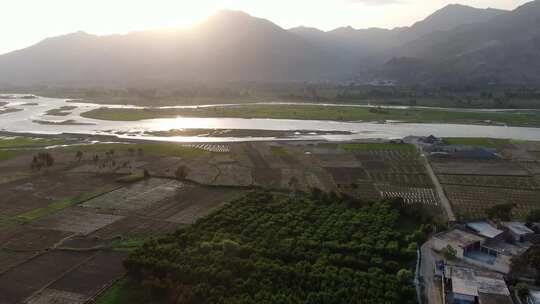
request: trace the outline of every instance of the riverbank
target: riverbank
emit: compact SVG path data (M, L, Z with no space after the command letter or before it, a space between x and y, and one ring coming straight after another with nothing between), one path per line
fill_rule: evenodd
M380 122L393 121L412 123L443 123L489 125L501 125L531 127L540 127L540 111L529 110L523 111L490 112L482 111L468 111L416 108L368 108L348 106L288 105L262 105L243 105L224 107L178 108L154 108L140 109L110 108L104 107L88 111L81 114L82 117L101 120L116 121L135 121L151 119L181 117L222 118L243 118L315 120Z

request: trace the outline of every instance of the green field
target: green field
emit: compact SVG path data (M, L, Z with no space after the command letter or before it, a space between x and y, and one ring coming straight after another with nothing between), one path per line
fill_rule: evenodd
M180 116L191 117L219 117L252 118L295 119L314 120L357 121L384 121L389 120L416 123L449 123L472 124L504 124L518 126L540 126L540 111L514 112L483 112L455 111L432 109L383 109L337 106L291 105L244 105L236 107L221 107L190 109L120 109L102 108L82 113L83 117L105 120L122 121L133 121L160 118L168 118Z
M453 145L461 145L480 146L488 148L501 149L511 144L511 140L503 139L478 138L445 138L444 141L446 144Z
M274 146L270 147L271 151L274 156L285 156L289 154L286 148L277 146Z
M0 151L0 161L5 160L16 157L18 154L18 152L16 151Z

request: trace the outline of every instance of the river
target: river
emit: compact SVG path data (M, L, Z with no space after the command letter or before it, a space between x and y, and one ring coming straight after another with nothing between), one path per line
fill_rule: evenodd
M483 137L526 140L540 140L540 128L534 128L453 124L425 124L392 122L388 123L324 121L308 120L217 118L191 118L183 117L134 121L107 121L90 119L81 117L80 113L101 107L122 108L143 108L134 106L110 105L103 105L73 102L63 99L38 97L33 99L0 99L0 103L8 103L0 107L0 113L7 109L17 109L21 111L0 114L0 130L9 132L43 134L55 134L68 133L102 135L115 135L119 137L185 142L200 142L249 141L276 139L272 137L216 137L184 136L162 137L150 135L146 132L159 131L166 131L176 129L214 129L269 130L287 131L296 130L331 131L345 131L353 133L345 135L311 135L307 134L295 136L291 139L306 140L326 140L337 141L372 138L394 139L411 135L420 136L434 135L440 137ZM64 116L46 115L47 111L59 108L63 106L77 107ZM466 111L495 111L488 109L465 110ZM230 105L204 105L208 106L232 106ZM285 103L275 103L277 107ZM61 124L68 122L76 124ZM180 108L178 107L163 107L167 108Z

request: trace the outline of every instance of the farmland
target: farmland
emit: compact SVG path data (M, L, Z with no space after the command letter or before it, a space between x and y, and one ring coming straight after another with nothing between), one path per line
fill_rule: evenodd
M310 209L327 215L329 227L335 227L335 231L303 227L302 236L330 242L332 237L344 243L351 237L337 217L368 216L382 199L396 199L393 206L414 213L432 215L443 221L441 204L433 182L426 171L425 160L413 145L374 140L344 143L282 141L198 144L135 142L127 140L110 143L88 144L88 140L73 136L68 137L25 138L19 137L0 139L0 144L14 154L0 161L0 289L0 303L49 303L62 300L72 304L96 299L97 303L123 303L115 300L133 297L133 293L125 293L124 286L139 286L131 279L124 279L104 293L109 286L124 275L123 260L142 246L177 231L190 231L206 240L212 235L245 245L243 237L247 237L256 252L274 260L272 248L261 244L272 241L272 235L296 235L303 222L296 228L279 224L285 220L264 207L255 213L254 202L244 198L255 190L272 191L272 208L300 213ZM539 151L536 144L510 142L500 148L507 158L486 161L445 159L429 159L457 215L462 218L481 217L487 208L500 202L516 202L515 217L521 217L536 207L540 170L533 151ZM31 166L35 155L44 150L54 158L52 166L37 169ZM395 284L395 263L390 273L385 263L374 262L382 272L373 275L374 281L387 276L389 285ZM348 203L322 206L316 200L341 201ZM289 209L288 200L299 200L298 210ZM348 209L351 202L361 202L361 211ZM357 265L358 276L363 278L370 271ZM398 261L401 267L410 268L408 257ZM400 248L408 248L401 236L396 236ZM190 239L189 246L200 246L198 241ZM292 289L282 289L285 295L297 287L290 283ZM363 256L361 260L370 262L372 257ZM521 155L518 162L511 155ZM147 299L147 293L136 298ZM52 261L65 260L61 265ZM359 287L366 283L359 279Z
M485 218L487 210L496 205L511 203L515 206L512 211L512 217L523 220L530 211L540 209L538 199L540 192L538 162L535 158L534 152L538 143L487 139L474 139L445 139L447 143L463 145L472 145L496 149L503 155L498 159L482 160L460 159L444 159L433 157L430 160L439 181L442 185L455 213L459 219L476 219Z
M366 301L394 303L412 303L416 301L414 288L408 279L402 279L400 274L409 273L415 257L416 242L407 235L415 231L397 230L400 214L388 203L363 204L357 201L348 203L312 196L291 198L287 196L268 193L252 193L244 198L235 201L189 228L177 232L173 235L145 244L143 249L135 251L125 263L130 278L139 282L152 278L152 283L146 286L163 301L181 298L188 302L196 299L209 303L219 303L258 302L263 303L316 301L325 303L338 298L348 303L362 303ZM192 288L175 288L189 283ZM127 303L118 298L116 303ZM160 261L168 261L159 266Z

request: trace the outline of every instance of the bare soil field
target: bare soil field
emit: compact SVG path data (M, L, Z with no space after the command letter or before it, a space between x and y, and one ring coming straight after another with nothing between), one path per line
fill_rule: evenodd
M124 273L122 262L128 254L126 252L112 251L100 251L89 259L86 260L75 268L70 271L61 278L48 287L52 289L82 295L88 299L90 298Z
M247 144L243 144L244 152L248 157L252 165L249 167L262 168L268 168L269 166L256 148L254 148L254 144L250 143L245 143Z
M178 194L174 200L170 200L154 207L143 210L140 214L153 218L181 224L189 224L193 223L197 220L223 204L241 196L247 192L243 190L226 188L190 186Z
M231 164L224 164L217 166L218 174L216 178L212 183L212 185L219 186L240 186L245 187L253 185L252 169L247 167L240 166Z
M94 232L87 237L91 240L103 240L108 241L117 238L147 238L153 236L157 236L173 232L179 226L174 223L167 222L160 220L156 220L134 216L129 216L122 219L100 229ZM101 243L98 241L93 241L97 243L86 240L83 245L90 246ZM66 244L67 247L70 244Z
M53 250L38 256L0 275L0 303L5 304L13 304L20 303L38 290L60 278L64 273L95 254L91 252L77 252L59 251Z
M326 170L328 170L337 184L351 184L356 182L359 180L365 180L369 178L367 172L363 168L359 167L356 168L352 167L327 167Z
M0 249L0 276L4 272L11 268L20 264L33 257L38 252L28 252L30 251L22 252L18 252L2 249Z
M87 298L84 295L46 288L42 291L28 299L27 304L54 304L59 303L64 304L83 304L87 302Z
M316 159L317 159L318 163L321 167L337 167L348 168L352 167L352 168L361 166L361 164L353 154L348 154L342 153L344 154L313 154Z
M123 216L112 215L108 214L100 214L85 210L82 208L70 208L40 219L39 219L31 224L34 228L50 229L87 235L97 230L123 218Z
M29 178L13 181L8 183L0 184L0 215L4 217L13 217L23 213L31 211L38 208L42 208L46 207L50 204L88 192L94 191L98 188L103 188L111 185L116 186L113 177L108 175L80 174L65 174L49 172L49 173L35 175Z
M277 168L256 168L252 170L253 180L254 185L263 187L276 188L280 188L280 182L282 178L281 169Z
M31 251L29 252L47 250L73 234L73 233L58 230L40 229L35 229L27 228L29 229L24 229L17 233L11 236L11 238L1 245L1 248L12 251Z
M106 209L129 211L138 210L158 202L164 200L174 197L183 186L181 182L169 179L150 178L121 188L92 199L81 205L84 207L94 208L102 210L108 210Z

